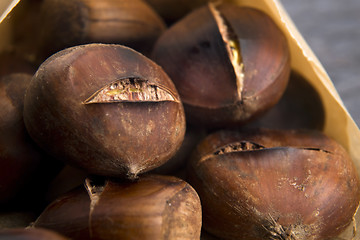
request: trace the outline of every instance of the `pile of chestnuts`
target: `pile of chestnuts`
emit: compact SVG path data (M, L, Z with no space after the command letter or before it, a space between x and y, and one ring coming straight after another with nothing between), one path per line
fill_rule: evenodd
M360 180L352 159L341 145L321 132L325 118L322 100L310 82L292 69L287 38L271 17L259 10L226 2L147 0L23 0L15 11L15 22L27 22L27 28L14 32L14 42L9 52L0 54L0 167L0 239L182 239L307 240L334 239L355 224L355 214L360 204Z

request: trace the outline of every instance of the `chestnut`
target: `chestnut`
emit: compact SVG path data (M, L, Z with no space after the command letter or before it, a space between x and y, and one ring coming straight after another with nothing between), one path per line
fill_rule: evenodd
M95 43L109 43L126 45L148 55L149 54L157 38L166 28L165 24L161 18L149 5L141 0L89 0L44 0L41 9L41 20L42 24L40 32L39 49L39 57L46 58L56 52L68 47L82 44Z
M1 229L0 232L0 240L7 240L11 239L18 240L69 240L69 239L55 232L46 229L34 228L14 228L10 229Z
M182 104L174 85L170 79L159 66L149 59L137 52L125 46L106 44L89 44L66 49L54 55L45 61L39 68L27 89L24 105L24 121L30 136L45 150L60 160L83 169L92 174L134 179L139 174L155 168L163 164L174 155L182 143L185 132L185 116Z
M158 175L146 175L133 182L118 182L98 179L94 180L86 179L83 187L79 187L57 199L47 207L35 222L33 226L51 229L71 238L84 240L89 239L124 239L156 239L160 240L171 239L187 239L192 240L200 238L201 224L201 207L199 198L196 192L188 183L175 177Z
M360 182L354 164L345 150L338 143L319 132L300 130L271 130L261 129L241 132L235 131L219 131L210 135L198 145L190 162L188 170L189 183L196 189L202 202L203 214L203 226L206 231L222 239L295 239L299 240L312 239L328 239L340 235L352 223L354 215L359 205L360 197Z
M290 59L288 45L285 36L269 16L258 10L226 3L220 4L209 3L205 6L195 10L172 26L162 34L156 43L152 55L152 59L164 68L176 85L184 105L188 121L193 124L204 125L211 127L225 127L242 124L248 122L271 107L279 100L286 88L290 71Z
M56 162L48 163L49 156L36 145L29 136L26 130L23 120L23 110L25 90L29 86L32 75L24 73L13 73L0 78L0 171L0 202L4 208L9 208L8 204L12 204L15 198L22 198L18 197L30 189L33 195L27 196L27 202L21 204L23 207L31 202L30 199L37 197L35 193L45 191L46 181L50 181L51 175L56 173L62 166Z

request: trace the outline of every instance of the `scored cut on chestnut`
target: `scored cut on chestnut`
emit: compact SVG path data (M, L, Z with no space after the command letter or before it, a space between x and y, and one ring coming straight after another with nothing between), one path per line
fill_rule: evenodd
M258 10L225 3L220 4L210 3L205 6L195 10L166 30L157 41L152 54L152 58L163 67L175 84L182 99L189 122L212 127L221 127L242 124L246 123L271 107L279 100L285 90L288 81L290 70L290 57L286 37L269 16Z
M138 174L151 170L161 165L173 156L182 143L185 133L185 116L182 104L174 85L162 68L149 59L134 50L121 45L89 44L66 49L54 55L42 64L32 80L25 97L24 116L25 123L30 135L40 146L59 159L83 169L92 174L135 179Z
M354 165L346 151L335 141L318 132L294 130L290 131L270 130L252 130L242 132L230 131L221 131L211 134L198 145L190 161L188 172L189 183L195 188L201 199L203 211L203 226L206 231L222 239L251 239L258 240L262 239L303 240L329 239L337 236L353 223L353 218L359 205L360 197L360 181Z
M42 227L57 231L73 239L100 239L104 240L121 239L146 239L153 240L180 239L189 240L200 239L201 223L201 209L200 200L194 189L186 182L175 177L156 175L145 175L133 182L116 182L108 180L103 181L98 179L86 179L83 187L77 188L61 196L48 206L34 223L34 227Z

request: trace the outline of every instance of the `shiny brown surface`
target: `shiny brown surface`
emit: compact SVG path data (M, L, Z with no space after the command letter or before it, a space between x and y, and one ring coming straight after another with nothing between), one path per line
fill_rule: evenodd
M276 239L322 239L336 236L350 224L360 200L360 183L355 169L352 162L344 149L332 140L319 133L305 132L279 132L271 130L260 130L253 133L218 132L211 135L200 144L194 154L189 167L189 181L197 191L202 202L204 228L211 233L225 239L268 239L272 236ZM256 142L266 147L258 150L247 150L230 152L225 154L208 156L220 147L231 142L240 141Z
M142 55L128 48L118 45L112 45L92 44L68 49L55 55L49 59L40 67L27 92L24 109L24 117L26 126L30 134L41 147L49 151L59 159L82 168L91 173L101 175L134 178L140 173L150 170L162 164L175 154L184 138L185 130L185 118L182 104L178 101L172 101L150 102L146 101L101 103L88 104L84 103L91 95L116 80L128 77L132 77L144 79L153 84L164 86L179 98L173 84L160 67Z
M201 210L200 201L196 193L191 186L182 180L172 177L156 175L147 175L134 182L125 183L105 181L105 183L89 182L83 187L75 190L54 201L41 215L35 222L35 226L45 227L56 230L74 239L173 239L199 239L201 226Z
M157 13L144 2L140 0L105 0L99 1L95 0L87 1L83 0L69 1L44 0L41 10L41 39L39 45L39 53L44 59L54 53L67 47L89 43L109 43L122 44L133 48L144 53L149 53L155 40L165 29L165 25Z
M285 37L268 16L256 10L224 4L216 7L226 21L230 24L239 42L244 68L244 78L240 88L236 82L236 76L228 55L219 25L210 8L205 6L194 11L168 29L157 41L152 56L155 61L160 64L173 80L182 98L188 119L192 123L220 126L227 126L246 122L277 102L285 89L289 74L289 54Z

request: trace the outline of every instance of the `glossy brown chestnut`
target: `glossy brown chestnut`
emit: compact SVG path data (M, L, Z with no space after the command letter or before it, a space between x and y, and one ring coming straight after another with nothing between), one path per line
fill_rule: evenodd
M125 45L144 53L150 53L154 43L158 37L165 29L165 25L163 21L153 9L146 3L141 0L73 0L44 0L41 10L42 18L41 17L42 27L39 50L45 58L56 52L65 48L81 44L94 43L112 43Z
M173 83L160 67L149 59L132 49L120 45L90 44L66 49L54 55L41 65L30 85L26 93L24 109L24 120L30 136L44 149L59 159L81 168L92 174L121 177L136 178L137 174L148 171L161 165L173 156L180 146L183 140L185 132L185 118L184 111L177 92Z
M100 239L104 240L121 239L125 240L129 239L158 240L173 239L192 240L200 238L201 222L201 207L199 197L193 188L184 181L174 177L157 175L146 175L133 182L122 183L109 181L98 183L87 179L83 187L74 190L59 198L49 205L35 222L35 227L42 227L55 230L73 239Z
M40 190L40 185L44 188L47 180L51 180L44 175L55 173L56 163L48 165L48 156L32 141L27 132L23 120L23 107L25 91L29 85L32 75L23 73L13 73L0 78L0 198L1 208L8 207L5 203L13 202L14 198L23 192L30 188L34 195L28 196L26 202L21 204L25 206L32 198L36 196L37 190ZM35 179L39 176L41 184L36 184ZM43 173L41 169L45 164L47 168Z
M226 131L217 132L210 135L197 147L189 166L189 181L199 194L203 209L203 225L205 230L223 239L246 239L261 240L265 239L302 240L328 239L336 236L346 229L352 222L360 200L360 182L353 163L344 149L338 144L321 133L306 131L294 131L255 130L243 133Z
M288 81L290 70L290 62L288 46L284 35L268 15L258 10L225 3L217 5L211 3L194 11L165 31L156 43L151 57L163 67L175 84L183 101L188 120L192 123L218 127L242 124L247 122L274 105L280 98L285 90Z
M16 240L69 240L69 239L55 232L49 230L37 228L29 228L25 229L21 228L14 228L12 229L1 229L0 232L0 240L7 240L11 239Z

